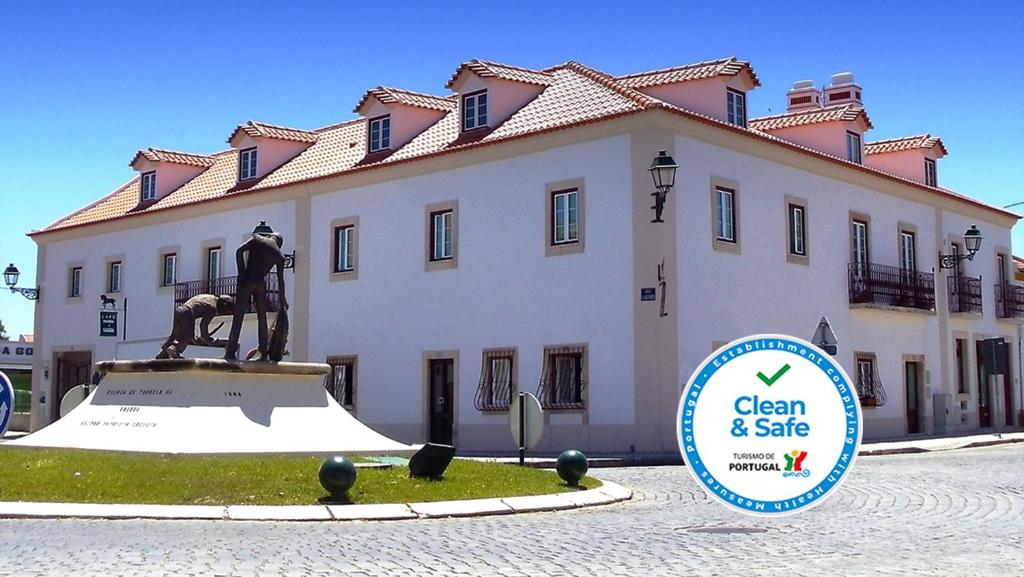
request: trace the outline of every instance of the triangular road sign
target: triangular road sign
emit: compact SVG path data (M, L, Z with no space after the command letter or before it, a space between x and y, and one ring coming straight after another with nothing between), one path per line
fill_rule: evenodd
M838 350L838 342L834 332L831 327L827 317L822 316L811 340L812 344L816 345L830 355L835 356Z

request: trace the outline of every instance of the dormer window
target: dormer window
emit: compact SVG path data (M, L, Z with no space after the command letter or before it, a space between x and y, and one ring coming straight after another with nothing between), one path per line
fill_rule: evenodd
M462 99L463 132L488 126L487 125L487 114L488 110L487 97L487 91L484 90L464 95Z
M855 163L862 164L862 150L861 135L854 132L847 131L846 135L847 155L847 160Z
M384 115L369 120L369 152L376 152L390 148L391 132L391 124L390 115Z
M141 200L144 202L151 201L156 199L156 171L150 171L141 175Z
M239 157L239 176L240 180L254 179L257 175L257 148L253 147L242 150Z
M734 89L727 89L727 119L728 123L738 126L747 127L746 100L745 93Z
M927 186L937 187L937 175L936 160L927 158L925 160L925 182Z

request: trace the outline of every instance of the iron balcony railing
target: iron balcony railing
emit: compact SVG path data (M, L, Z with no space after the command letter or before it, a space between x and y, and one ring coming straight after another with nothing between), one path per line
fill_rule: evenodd
M1017 318L1024 317L1024 287L1007 283L995 284L996 308L996 315L1000 318Z
M849 268L849 299L851 303L869 303L912 308L926 310L935 310L935 287L934 274L903 269L897 267L868 263L850 263Z
M952 275L947 278L949 309L951 313L983 313L982 298L982 282L980 277L973 277L962 275Z
M867 378L858 378L856 385L860 402L862 406L878 407L885 405L887 401L886 393L881 381L878 377L876 369L875 373Z
M237 276L215 278L176 283L174 287L174 307L180 306L185 303L188 299L201 294L228 295L235 296L237 288ZM265 277L267 312L278 312L280 302L277 278L276 274L269 274ZM247 312L251 313L255 311L254 303L251 303Z

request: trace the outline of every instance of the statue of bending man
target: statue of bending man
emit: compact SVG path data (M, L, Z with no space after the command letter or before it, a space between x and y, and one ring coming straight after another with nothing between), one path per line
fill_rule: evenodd
M171 334L162 346L156 359L180 358L190 344L195 344L203 346L224 346L225 341L212 339L212 334L219 330L220 325L211 332L208 327L214 317L234 313L234 297L227 295L216 296L209 294L201 294L188 299L185 303L175 309ZM196 319L200 320L200 339L195 338Z
M224 356L225 360L236 360L240 335L245 314L251 303L255 303L258 325L260 360L268 360L268 334L266 290L266 277L276 266L280 306L283 312L288 306L285 294L284 269L285 257L281 250L283 239L280 234L272 232L256 234L240 246L236 251L236 262L238 275L234 314Z

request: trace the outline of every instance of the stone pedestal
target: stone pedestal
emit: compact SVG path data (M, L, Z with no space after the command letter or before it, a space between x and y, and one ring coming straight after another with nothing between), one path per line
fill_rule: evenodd
M8 445L177 454L273 454L412 455L414 448L385 437L354 418L328 395L323 382L330 369L325 364L291 363L229 362L217 359L178 359L168 360L99 362L95 368L105 376L88 399L59 421Z

